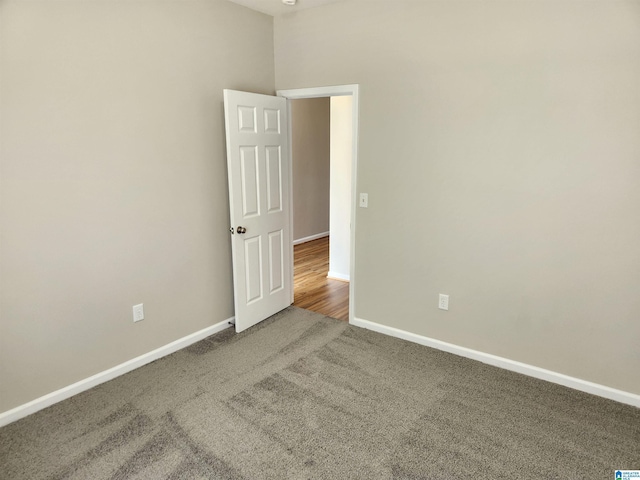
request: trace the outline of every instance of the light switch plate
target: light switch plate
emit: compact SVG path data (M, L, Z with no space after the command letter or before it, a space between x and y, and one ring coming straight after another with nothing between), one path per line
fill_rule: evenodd
M359 206L362 208L368 208L368 193L360 193L359 200Z

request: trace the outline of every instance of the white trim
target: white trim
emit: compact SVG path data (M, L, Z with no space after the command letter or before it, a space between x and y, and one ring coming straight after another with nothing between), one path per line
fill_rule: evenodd
M296 245L304 243L322 238L328 237L331 233L327 231L328 232L324 232L309 236L298 239L293 241L293 245Z
M348 85L339 85L331 86L315 87L292 89L287 89L277 90L276 95L290 99L315 98L337 96L347 96L352 95L358 90L359 84L350 84Z
M327 278L332 279L349 282L350 280L350 275L347 275L335 272L329 271L327 275Z
M338 96L352 96L352 108L353 136L352 147L353 151L352 158L352 183L350 249L350 268L349 277L354 280L349 283L349 323L353 323L355 319L355 270L356 254L355 247L357 198L358 194L357 187L358 172L357 167L358 162L359 128L359 84L354 84L344 85L278 90L277 95L288 99L288 125L290 143L292 137L291 132L292 128L290 100L305 98L312 98ZM291 301L293 304L293 268L291 268ZM293 223L293 201L291 200L291 211L290 216L292 226ZM289 195L292 200L292 188L289 188ZM293 266L293 252L291 252L291 262ZM292 170L291 160L289 166Z
M7 411L0 413L0 427L4 426L89 389L113 379L177 351L231 326L236 318L231 318L179 339L166 345L87 378L55 391Z
M577 390L637 407L640 407L640 395L616 389L584 380L509 359L482 352L415 334L402 330L361 319L355 317L351 323L356 326L394 337L402 339L468 358L487 364L543 380L558 384Z

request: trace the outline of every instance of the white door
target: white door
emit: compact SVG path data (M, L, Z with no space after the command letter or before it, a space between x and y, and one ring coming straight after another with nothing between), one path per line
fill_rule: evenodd
M289 152L286 98L256 94L224 89L224 95L233 267L236 332L240 332L250 327L285 308L291 304L291 246L289 207Z

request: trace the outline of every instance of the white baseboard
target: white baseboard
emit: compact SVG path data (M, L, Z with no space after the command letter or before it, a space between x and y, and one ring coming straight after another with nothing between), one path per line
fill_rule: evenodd
M158 359L173 353L218 332L230 327L236 319L232 316L230 319L223 321L182 338L109 369L67 386L0 414L0 427L4 426L68 398L134 370Z
M293 245L297 245L303 243L322 238L329 236L330 232L328 231L326 232L325 232L313 235L295 240L293 241Z
M415 334L402 330L354 317L351 324L360 327L447 352L536 378L565 386L570 388L630 405L640 408L640 395L616 389L548 370L498 356L470 349L427 337Z
M349 282L350 280L350 276L348 275L343 274L335 272L329 271L327 275L327 278L343 281Z

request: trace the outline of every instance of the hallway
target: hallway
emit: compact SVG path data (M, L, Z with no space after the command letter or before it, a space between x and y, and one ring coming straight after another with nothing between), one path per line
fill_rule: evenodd
M349 282L326 278L329 267L329 236L294 246L294 306L313 311L348 322L349 316Z

